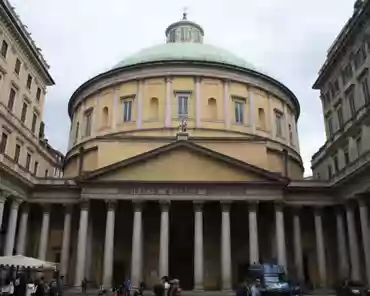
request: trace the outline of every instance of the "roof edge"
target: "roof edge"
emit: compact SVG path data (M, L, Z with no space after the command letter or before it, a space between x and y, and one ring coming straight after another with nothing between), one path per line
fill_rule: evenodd
M23 40L32 54L33 58L36 60L39 66L42 70L44 73L47 83L47 85L52 86L50 85L55 85L55 82L49 72L48 68L44 65L44 61L41 60L33 45L30 42L24 31L24 29L20 27L14 14L9 8L5 2L4 1L0 1L0 5L4 8L4 10L10 19L10 20L16 29L16 30L21 36Z
M358 24L363 18L366 13L369 13L370 7L370 0L364 0L363 6L360 10L357 15L352 15L350 19L348 19L346 23L341 30L330 47L326 56L325 62L320 69L318 78L315 81L312 87L314 89L319 89L322 81L328 73L329 70L333 62L341 51L344 45L347 41L350 35L352 35ZM348 26L348 30L344 29Z

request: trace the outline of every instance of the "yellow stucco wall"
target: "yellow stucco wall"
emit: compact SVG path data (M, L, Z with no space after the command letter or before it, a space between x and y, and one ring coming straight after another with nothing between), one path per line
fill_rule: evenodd
M174 141L180 122L178 115L177 93L186 93L190 95L188 103L188 127L190 137L203 138L223 138L222 140L203 142L200 139L197 143L216 152L222 153L270 171L283 172L283 153L269 153L266 148L266 141L272 140L280 146L282 151L284 146L290 146L293 152L299 148L289 142L287 130L283 138L273 136L276 130L274 114L274 110L282 111L290 110L286 117L289 123L295 126L293 111L284 101L260 88L235 81L228 81L226 86L224 80L205 76L201 79L192 76L180 77L173 76L169 78L163 77L151 77L144 79L126 82L102 89L84 99L73 115L71 134L71 141L65 167L65 176L76 176L78 172L77 160L72 160L70 165L68 158L78 153L79 146L83 145L85 149L96 147L96 152L85 155L84 163L84 171L91 171L140 154L154 149ZM167 79L171 80L171 109L170 128L165 128L166 114ZM300 164L289 160L288 170L289 176L296 180L302 178L303 172ZM235 99L244 101L244 124L235 123ZM90 136L83 136L86 126L84 122L84 113L91 108L94 112ZM131 122L123 122L123 99L132 99ZM196 81L200 81L200 118L201 126L196 127ZM115 139L109 139L110 135L121 135L133 137L134 141ZM141 124L138 124L139 104L139 97L142 101ZM239 138L252 139L247 142L230 141L226 138ZM253 135L261 136L267 140L253 140ZM225 103L225 87L228 88L228 99ZM104 136L108 139L94 139L98 136ZM76 138L77 121L80 129ZM224 122L229 118L229 126ZM229 111L225 113L225 105ZM285 121L282 128L286 128ZM253 97L254 104L250 103ZM150 141L144 138L151 137Z
M135 165L130 166L115 170L97 178L101 181L133 180L142 181L160 181L164 180L171 181L259 181L264 180L260 177L253 173L247 173L243 170L238 168L232 168L219 161L216 161L207 156L201 155L182 149L176 149L149 160L141 162Z

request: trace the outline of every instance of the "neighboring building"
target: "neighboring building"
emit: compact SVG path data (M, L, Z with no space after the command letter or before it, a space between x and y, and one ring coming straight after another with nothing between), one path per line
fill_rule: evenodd
M113 283L120 284L128 275L135 287L142 279L150 288L162 275L178 276L184 290L230 290L243 278L249 262L277 262L285 267L291 276L307 284L309 289L333 287L339 278L349 275L346 247L343 205L344 192L340 198L327 181L303 179L303 169L296 126L300 110L298 99L286 86L229 52L203 43L204 31L198 24L188 21L185 14L181 21L171 24L166 31L167 43L145 49L122 61L113 68L87 81L76 90L69 101L68 111L72 122L68 150L64 160L64 178L35 178L23 196L16 192L6 196L5 210L10 211L9 219L4 215L4 227L7 231L5 255L16 246L16 252L60 263L61 272L70 284L80 285L83 278L108 287ZM351 274L354 279L361 277L359 245L352 208L348 206L347 218L351 250ZM19 201L23 201L19 223L17 219Z
M60 177L62 172L62 154L50 147L44 134L43 112L45 99L46 87L55 84L48 71L48 66L38 49L8 1L0 1L0 192L11 194L26 198L30 187L37 183L37 179L41 177ZM0 212L3 213L3 203L1 203ZM7 223L3 224L3 229L6 229ZM4 216L6 221L8 210ZM1 239L1 243L5 240Z
M349 257L345 255L341 265L352 264L352 276L358 279L364 274L367 266L366 278L370 284L370 251L368 209L368 202L370 186L370 70L370 0L356 0L353 15L346 24L328 51L327 60L320 71L319 76L313 87L320 90L325 122L327 141L312 158L313 179L325 180L330 185L333 195L346 204L348 225ZM357 237L357 233L353 230L361 224L357 232L361 233L362 238ZM360 262L365 262L363 269L357 268ZM362 241L362 245L358 245L358 241Z

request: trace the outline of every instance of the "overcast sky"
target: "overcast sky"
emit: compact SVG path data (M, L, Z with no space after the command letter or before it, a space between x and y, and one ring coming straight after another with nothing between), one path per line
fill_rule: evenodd
M327 50L352 13L354 0L230 0L226 1L218 0L207 1L191 0L137 0L133 1L125 0L10 0L24 24L26 24L51 67L50 71L57 84L48 90L45 114L46 133L50 143L65 154L67 145L70 122L67 113L67 103L74 90L89 78L109 68L129 55L145 47L165 42L164 30L171 23L181 19L183 7L188 7L188 18L202 25L205 31L205 42L228 49L278 79L291 89L299 99L301 107L301 115L298 122L301 152L305 167L305 175L311 175L310 162L311 156L326 142L319 93L310 89L324 60Z

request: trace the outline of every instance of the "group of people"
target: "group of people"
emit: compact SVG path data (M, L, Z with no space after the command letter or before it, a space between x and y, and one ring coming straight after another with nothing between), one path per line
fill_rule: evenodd
M46 282L43 277L37 280L27 279L24 274L17 274L14 279L12 276L7 277L1 286L1 294L7 296L62 296L63 292L63 277L54 278L50 281Z
M158 284L154 285L153 291L154 291L155 296L181 296L181 294L180 281L176 278L175 278L171 280L166 276L164 276Z
M160 282L154 285L153 289L155 296L181 296L180 281L175 278L171 280L166 276L162 277ZM118 287L112 288L111 292L116 296L143 296L145 288L145 283L141 282L138 287L132 287L130 279L126 279L124 283ZM86 294L86 278L82 283L82 292ZM99 295L107 294L108 290L107 292L101 285Z
M254 282L250 285L247 280L240 284L236 291L236 296L261 296L260 290L259 289L261 286L261 282L259 278L256 278Z

